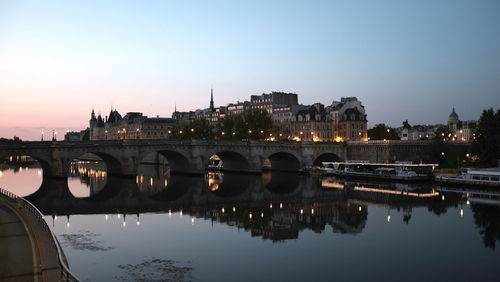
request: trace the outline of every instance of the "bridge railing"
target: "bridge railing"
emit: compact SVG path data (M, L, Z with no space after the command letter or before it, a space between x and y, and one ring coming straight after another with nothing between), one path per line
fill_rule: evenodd
M30 212L30 213L42 227L43 231L50 235L53 243L57 251L59 263L61 267L61 281L80 281L69 269L62 250L56 236L52 231L49 226L44 219L42 214L35 206L25 199L14 194L0 187L0 194L3 195L24 208L26 210Z

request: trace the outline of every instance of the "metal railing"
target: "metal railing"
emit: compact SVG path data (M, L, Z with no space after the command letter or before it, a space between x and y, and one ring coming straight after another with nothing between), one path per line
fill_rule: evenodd
M44 231L50 235L53 243L57 251L59 263L61 267L61 281L80 281L69 269L68 265L64 260L64 255L56 236L52 231L49 226L43 218L43 215L35 206L25 199L16 195L13 193L2 188L0 188L0 194L8 198L12 201L15 202L26 210L30 212L30 213L42 227L43 231Z

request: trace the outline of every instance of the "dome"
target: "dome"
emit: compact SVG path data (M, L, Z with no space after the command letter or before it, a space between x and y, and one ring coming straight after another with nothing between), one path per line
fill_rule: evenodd
M458 121L458 116L455 111L455 110L454 106L452 112L449 116L450 119L457 119Z

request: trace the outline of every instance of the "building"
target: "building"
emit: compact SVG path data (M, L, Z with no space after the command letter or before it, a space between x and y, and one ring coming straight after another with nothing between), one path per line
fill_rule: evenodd
M402 140L412 140L433 139L435 136L435 131L442 125L419 125L411 126L407 120L403 121L403 126L397 129L399 138Z
M364 107L356 97L345 97L339 102L334 101L329 112L335 124L334 131L335 140L352 141L363 141L368 139L367 130L367 116Z
M111 109L110 114L103 119L100 114L96 117L93 109L89 123L89 140L107 140L140 139L162 139L167 138L171 131L171 129L176 120L169 118L160 118L159 116L152 118L145 116L139 112L128 112L123 118L116 109L115 110Z
M272 107L273 111L273 120L275 128L274 139L282 139L312 141L363 141L367 140L367 122L365 110L360 101L355 97L341 98L341 102L333 101L331 105L326 107L319 102L309 106L303 105L296 105L282 106L276 105Z
M455 112L455 108L453 107L452 111L449 116L447 124L448 126L448 130L451 132L453 141L462 141L466 142L471 141L475 138L475 134L477 126L477 121L472 120L466 121L460 121L458 114Z
M437 129L442 128L446 128L450 132L448 138L454 141L461 141L465 142L472 141L475 137L476 130L477 126L477 121L472 120L466 121L460 121L458 114L456 112L454 106L448 118L446 126L442 124L430 125L419 125L411 126L408 122L408 120L404 121L402 127L398 128L398 134L401 140L414 140L431 139L435 138L435 133Z
M202 109L198 109L194 111L184 112L177 112L176 106L172 117L175 121L188 120L201 119L203 118L207 120L212 124L216 124L219 120L219 119L224 117L226 109L226 107L221 107L217 108L214 106L213 93L213 87L211 90L211 96L209 108Z
M250 100L251 108L256 109L262 109L266 110L270 114L272 114L275 107L280 107L287 106L298 105L298 95L294 93L273 92L269 94L255 95L251 95Z

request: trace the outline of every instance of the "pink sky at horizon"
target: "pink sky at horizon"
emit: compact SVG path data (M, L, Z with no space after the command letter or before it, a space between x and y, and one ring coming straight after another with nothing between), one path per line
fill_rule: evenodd
M407 119L412 125L445 123L453 106L461 120L478 119L485 108L500 109L500 51L500 32L499 1L419 1L394 4L367 1L364 5L351 1L320 1L314 5L304 1L215 1L152 1L147 4L137 1L64 1L4 0L0 2L0 137L11 138L15 135L24 140L40 140L41 130L51 137L52 129L58 130L59 141L67 129L78 131L86 128L93 108L105 117L113 106L123 115L133 110L148 116L170 117L176 104L179 112L209 107L210 89L213 85L215 106L250 100L250 96L277 91L297 93L301 104L310 105L317 102L328 105L342 97L356 96L366 108L369 128L379 122L397 128Z

